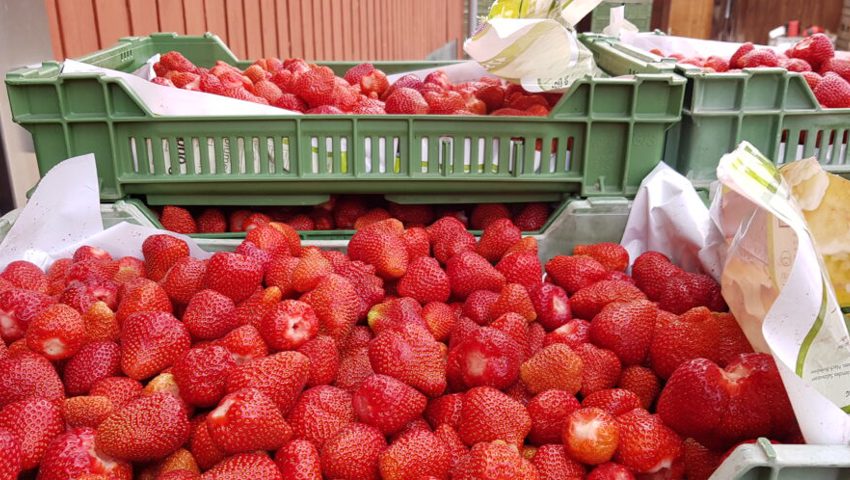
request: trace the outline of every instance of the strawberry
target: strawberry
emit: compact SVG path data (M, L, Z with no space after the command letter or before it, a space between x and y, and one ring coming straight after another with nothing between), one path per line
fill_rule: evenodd
M73 279L63 291L59 298L59 302L72 307L82 314L87 312L91 305L99 301L105 302L110 309L116 309L118 301L118 292L119 288L116 283L108 280L97 280L84 283Z
M453 294L460 299L464 299L471 293L477 290L490 290L496 292L501 291L505 283L504 276L497 270L484 258L474 252L468 251L462 251L450 259L447 263L447 273L449 277Z
M134 399L140 395L143 387L139 381L126 377L107 377L93 383L88 395L95 396L103 396L109 399L115 407L119 407Z
M729 67L733 69L737 69L744 68L744 65L741 61L743 57L754 50L755 46L750 42L746 42L739 47L729 60Z
M850 107L850 84L845 80L836 74L827 73L818 84L814 91L815 96L822 106L829 108L845 108Z
M476 205L473 209L470 220L470 224L473 229L477 229L484 230L492 222L499 219L512 217L508 209L503 203L494 203L492 204L482 204Z
M397 279L404 275L408 267L409 260L406 247L401 237L403 230L402 224L393 218L374 224L367 228L359 230L352 236L348 246L348 254L351 260L359 260L375 266L377 275L385 279Z
M359 421L375 427L385 434L391 434L397 432L410 421L421 415L425 408L427 401L426 397L411 387L391 377L377 374L365 379L351 398L355 413Z
M190 451L185 448L181 448L176 451L165 458L157 465L158 475L162 476L174 471L191 473L197 475L199 474L199 468L196 461Z
M454 394L447 394L430 400L423 415L432 427L436 428L442 425L448 425L453 428L458 428L463 402L464 395L459 392Z
M420 229L425 226L430 224L434 221L435 215L434 208L430 205L411 205L389 202L388 207L389 213L403 223L409 228L413 225Z
M835 58L831 58L822 63L818 73L821 75L825 75L829 72L834 72L847 81L850 76L850 61L843 59Z
M392 298L371 308L367 316L367 321L373 333L378 334L388 330L402 331L407 324L416 324L422 327L426 327L422 316L422 306L415 300L408 297L402 297L400 298Z
M283 233L289 244L289 251L291 255L296 256L301 255L301 240L297 231L287 224L278 222L271 222L269 225Z
M189 407L180 396L179 388L174 378L174 375L170 372L163 372L148 381L142 390L141 396L148 396L159 393L167 393L177 398L179 398L188 411Z
M203 339L215 339L221 337L237 326L237 319L235 315L235 303L228 297L213 290L202 290L192 297L185 310L183 317L183 323L194 338Z
M120 325L124 324L127 318L136 313L155 312L172 313L173 307L167 294L163 288L158 284L148 279L140 278L123 285L120 300L116 314L116 318Z
M505 394L491 387L475 387L465 392L458 432L464 443L471 446L481 442L488 442L496 440L501 440L517 447L521 445L531 429L531 418L523 405Z
M727 72L729 69L729 62L722 58L717 56L709 56L706 60L704 64L705 68L709 68L718 73Z
M452 91L437 92L427 91L423 95L428 107L428 113L433 114L439 114L448 115L455 114L459 111L464 109L466 105L466 101L460 93Z
M628 253L622 246L612 243L604 242L591 245L576 245L573 250L573 255L585 255L595 259L606 268L610 270L621 271L625 271L629 264L629 258Z
M490 307L489 318L497 318L506 313L513 312L522 315L527 321L531 322L535 320L537 315L531 300L527 291L522 285L518 284L509 283L502 288L498 298Z
M284 480L322 480L321 466L319 452L314 444L306 440L298 439L288 442L276 452L274 459L275 463L280 471Z
M128 256L120 258L117 262L118 271L114 275L112 280L120 285L127 283L133 279L145 276L145 265L143 261L137 258Z
M548 219L550 213L550 209L548 205L544 203L529 203L524 205L520 211L513 218L514 224L523 232L536 231L542 229Z
M324 335L320 335L306 342L298 348L298 352L306 356L310 361L310 376L305 386L309 387L332 384L336 380L339 368L340 360L340 356L336 343L333 338Z
M531 393L535 394L548 389L561 389L573 394L577 393L582 386L582 358L569 347L563 344L555 344L545 347L521 365L520 377Z
M65 399L62 405L62 415L66 424L70 427L86 427L94 429L114 411L115 407L111 401L107 397L99 396L78 396Z
M796 58L804 60L816 69L824 62L834 57L834 47L831 40L824 33L817 33L809 36L798 42L788 50L787 55L792 58Z
M451 453L447 444L429 430L408 431L398 437L379 457L379 469L382 479L389 480L400 480L426 477L430 475L440 478L446 478L451 465Z
M469 454L459 461L452 473L452 480L538 480L540 476L535 467L526 459L521 456L516 446L498 440L491 442L484 442L474 445Z
M488 326L504 333L510 337L520 346L524 360L529 357L528 353L530 349L529 342L529 325L525 318L519 314L511 312L501 315Z
M612 351L617 355L624 365L630 365L641 364L646 358L652 340L653 330L658 312L657 306L651 302L644 300L636 300L628 303L617 302L609 304L594 318L590 328L590 337L594 344ZM606 283L602 281L599 285Z
M600 263L591 257L583 256L555 256L544 266L548 277L556 284L566 290L568 294L574 294L580 290L606 278L608 274L608 270Z
M161 284L171 300L176 303L183 304L187 304L190 300L203 286L204 275L206 271L206 264L202 261L189 257L185 257L178 260L166 274L161 283Z
M353 261L335 267L335 272L349 281L356 290L360 300L358 312L358 318L362 318L366 316L370 308L384 299L385 294L384 287L384 281L379 277L375 275L375 267L360 261Z
M452 469L456 466L460 459L464 457L469 451L468 447L464 444L455 428L447 424L439 425L434 431L434 434L445 443L449 450L450 458L450 464Z
M379 374L390 376L411 386L432 397L442 394L446 387L446 359L444 351L445 347L433 339L427 329L415 324L406 324L399 330L385 330L370 341L368 349L369 360L373 371Z
M274 104L283 94L282 90L274 83L269 80L263 79L254 83L253 92L255 95L266 99L270 104Z
M583 479L585 474L585 468L577 461L569 457L566 452L563 445L558 445L551 444L540 446L532 458L531 462L539 472L541 480L576 480Z
M120 330L115 313L103 302L95 302L83 315L87 339L93 342L102 341L113 341L119 339Z
M334 271L333 266L330 261L325 258L318 249L310 248L303 251L299 262L292 272L291 277L291 286L298 292L304 293L314 289L319 282L326 276Z
M225 454L216 445L212 440L206 420L206 414L202 414L192 419L190 439L187 445L195 460L200 469L209 469L225 458Z
M270 261L266 269L265 276L265 284L269 286L275 286L280 289L284 297L289 297L295 294L296 292L292 284L292 276L297 266L302 262L298 257L280 256L275 256Z
M164 229L183 234L192 234L197 233L197 226L195 221L190 212L184 208L175 206L164 206L160 215L160 222ZM173 77L172 80L178 88L182 88L182 85L178 84Z
M170 71L187 72L197 72L197 67L183 55L176 51L169 51L161 56L158 63L159 67L158 69L155 64L155 70L160 70L164 72ZM160 76L159 71L156 75Z
M241 453L226 458L202 475L201 480L242 480L246 479L259 480L284 480L280 472L275 463L265 453Z
M658 401L657 410L662 420L674 430L684 436L691 437L710 448L727 448L744 439L766 436L773 438L784 438L796 429L795 419L773 359L769 354L746 353L729 363L725 369L706 359L694 359L679 366L667 382ZM686 397L689 404L687 417L682 415L681 409ZM713 399L707 403L706 398Z
M536 253L524 252L518 252L509 254L505 253L497 264L496 269L505 276L507 283L518 283L522 285L530 292L541 285L543 273L541 264Z
M0 430L7 430L19 443L21 459L21 470L25 471L36 467L41 461L48 446L53 439L64 431L64 425L60 408L46 399L42 398L32 398L6 404L0 411Z
M56 401L64 399L64 389L62 383L53 366L44 356L31 352L23 352L0 359L0 407L14 402L34 398L41 398L51 401Z
M290 255L290 240L286 233L285 233L275 225L269 224L264 224L252 229L246 234L245 241L254 243L259 248L273 255Z
M810 64L804 60L800 59L793 58L786 61L780 61L780 66L784 67L790 72L801 72L812 71L812 68Z
M654 402L661 390L661 383L659 379L651 369L636 365L624 368L617 384L619 388L633 392L639 397L642 408L648 409Z
M52 304L56 303L54 299L46 294L16 288L0 291L0 335L2 339L10 343L24 337L30 323L34 317Z
M245 230L242 226L245 220L252 212L248 210L238 210L231 212L228 218L228 230L231 232L241 232Z
M330 336L336 340L340 340L347 336L356 322L360 305L360 300L354 287L348 280L339 275L329 274L322 279L313 290L303 295L299 300L311 306L319 321L319 332Z
M157 476L157 480L201 480L201 477L199 473L184 469L180 469L176 470L172 470L167 472L161 473Z
M20 260L9 263L6 267L0 274L0 278L11 283L14 287L46 294L48 287L48 277L39 267L27 261Z
M354 66L347 70L343 77L346 82L353 86L355 85L359 85L361 78L375 70L374 64L369 63L365 62Z
M593 284L578 291L570 298L570 305L573 313L580 318L586 318L595 319L596 315L602 311L608 304L616 302L630 302L638 300L644 300L646 297L639 289L629 282L617 280L605 280Z
M338 229L352 229L356 220L368 211L368 207L363 198L355 196L345 196L338 199L333 210L334 221Z
M447 264L450 259L462 252L467 251L474 251L476 246L476 239L459 221L453 220L447 224L433 230L429 230L429 235L433 247L434 257L443 264ZM439 220L432 227L438 224Z
M217 341L215 343L224 347L230 352L237 365L241 365L251 360L264 357L268 354L268 349L257 329L251 325L244 325L233 330Z
M22 469L21 462L21 450L18 439L7 429L0 429L0 456L3 460L0 464L0 479L7 480L13 480L19 477Z
M178 259L189 256L189 248L185 241L167 234L157 234L149 236L143 243L142 248L145 263L146 273L147 277L154 281L161 280Z
M364 228L369 225L392 218L388 211L382 208L373 208L362 215L355 220L354 227L355 230L359 230Z
M411 228L407 228L402 236L402 240L404 243L407 250L409 259L411 262L420 257L426 257L430 255L430 240L427 231L421 227L415 227Z
M148 378L171 366L183 353L189 349L191 342L189 333L185 326L172 315L164 312L136 313L126 320L121 336L121 368L126 375L137 380Z
M588 474L585 480L635 480L634 474L627 468L620 464L612 462L608 462L597 466Z
M479 386L488 386L498 388L506 388L515 382L519 375L523 352L519 344L509 336L493 328L483 327L470 334L461 342L449 350L447 369L447 376L450 382L456 382L458 386L474 387Z
M355 418L351 394L339 388L325 385L321 385L305 391L294 406L288 417L289 422L296 438L303 438L321 448L325 441L332 437L344 427L354 422Z
M422 256L412 261L409 265L405 274L399 281L397 288L399 295L413 298L424 305L429 302L444 302L448 300L451 293L448 275L440 267L438 261L430 257Z
M370 363L368 352L368 348L363 347L350 349L341 356L340 364L336 386L351 392L355 391L363 380L374 373Z
M529 291L530 298L537 314L537 320L542 327L548 331L559 331L563 327L570 323L572 319L572 315L567 295L565 291L559 286L547 283L542 283Z
M259 332L268 346L273 350L294 350L317 335L319 326L318 319L310 306L303 302L292 300L285 300L274 307L264 316L260 324Z
M619 427L619 448L614 458L619 463L637 473L654 473L670 467L680 457L682 450L682 440L656 416L639 407L617 417L616 421Z
M100 453L95 450L95 432L89 428L73 428L53 439L45 452L38 474L39 480L62 480L70 478L90 478L86 475L97 475L116 480L132 480L132 467L128 463L116 460Z
M190 431L189 421L184 406L179 399L168 393L156 393L149 396L143 396L129 402L115 411L100 424L96 436L97 449L106 455L130 461L149 461L162 458L173 452L188 440Z
M211 437L216 446L227 454L244 453L256 450L275 450L283 446L292 435L292 429L285 421L275 403L268 395L254 388L244 388L224 396L218 407L212 410L206 418L206 423Z
M334 80L335 76L332 70L326 67L319 67L317 66L294 77L291 87L291 92L299 96L312 107L317 107L325 104L332 96L335 84Z
M582 373L582 380L581 393L584 398L597 391L614 387L619 379L621 374L621 362L615 353L609 350L598 348L592 344L586 343L576 347L575 352L581 357L583 366Z
M118 266L116 262L90 259L72 263L68 268L65 279L66 284L70 284L74 281L78 281L85 284L94 283L98 283L111 280L117 272Z
M490 315L491 307L499 298L500 294L487 290L477 290L470 293L463 304L462 311L462 315L470 319L480 325L488 325L493 318Z
M448 339L456 323L457 316L451 306L441 302L430 302L423 307L422 313L422 317L429 331L436 341L444 342Z
M527 405L527 410L532 421L532 424L528 439L532 443L539 445L562 442L562 434L566 420L571 413L581 407L576 397L562 390L546 390L533 397Z
M544 347L544 341L546 333L543 327L539 323L535 322L528 325L528 348L526 355L529 357L534 355Z
M488 113L499 109L503 107L505 93L503 88L498 85L487 85L475 91L475 97L485 103Z
M259 287L263 277L263 272L260 266L247 257L235 253L223 252L217 252L209 259L204 282L206 288L214 290L227 296L237 303L247 299Z
M309 378L309 359L298 352L280 352L270 356L253 360L233 368L227 378L227 392L231 393L244 388L255 388L265 393L275 402L282 413L286 414L292 406Z
M598 408L591 408L576 409L566 420L563 432L563 439L566 450L571 457L583 463L595 465L607 462L612 458L619 444L619 429L614 417L605 411Z
M42 354L50 360L60 360L69 358L76 354L85 342L85 326L81 315L75 309L63 304L56 304L48 307L33 318L26 333L26 340L28 348L33 351Z
M429 105L424 97L417 91L411 88L394 86L385 102L385 109L388 114L403 114L407 115L424 114L429 113Z
M65 388L69 395L83 395L88 393L94 383L104 378L120 374L120 348L115 342L107 341L91 342L82 347L77 354L70 358L66 364L63 373Z
M321 451L321 457L322 471L326 477L343 480L377 480L379 476L378 467L379 457L386 447L386 441L378 429L365 424L355 423L345 427L327 441Z
M263 317L277 305L282 299L282 293L278 287L272 286L265 289L259 288L247 299L238 304L233 313L234 320L232 321L237 325L243 325L250 324L258 328L261 324Z
M223 233L227 231L227 223L223 213L220 209L214 208L207 208L197 217L197 233Z
M683 453L685 468L685 473L688 479L697 480L707 480L722 462L723 458L720 453L714 452L710 450L693 439L688 437L683 444Z
M181 398L191 405L202 407L209 407L217 404L225 394L227 376L236 363L229 351L224 347L212 345L193 348L177 359L171 371L180 393Z
M352 114L367 115L382 115L387 113L385 110L385 103L379 100L367 98L361 96L361 99L354 106L351 111Z
M83 245L75 250L71 260L75 263L86 260L92 260L108 262L114 261L113 260L112 256L106 251L100 248L87 245Z

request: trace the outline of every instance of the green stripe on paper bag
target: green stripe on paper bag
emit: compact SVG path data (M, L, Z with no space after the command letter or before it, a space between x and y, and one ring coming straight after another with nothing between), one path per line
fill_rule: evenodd
M803 371L806 358L809 350L823 324L827 307L827 290L828 286L822 277L822 287L823 291L820 309L814 323L801 344L796 364L796 374L801 377L803 376Z

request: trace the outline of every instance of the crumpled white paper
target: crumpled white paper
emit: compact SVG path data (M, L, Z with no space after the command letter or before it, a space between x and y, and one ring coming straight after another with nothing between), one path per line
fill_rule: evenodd
M46 270L56 259L72 256L77 247L88 245L104 249L116 258L127 256L143 257L141 248L144 241L150 235L164 233L181 238L188 243L191 255L197 258L207 258L211 255L202 249L189 237L172 232L125 223L121 223L104 230L100 210L100 202L95 159L93 153L64 160L54 167L43 177L29 201L0 245L0 272L12 261L27 260Z

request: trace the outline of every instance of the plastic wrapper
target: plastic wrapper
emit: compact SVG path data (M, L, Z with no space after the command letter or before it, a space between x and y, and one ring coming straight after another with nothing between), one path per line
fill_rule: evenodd
M596 69L592 54L578 39L573 27L594 8L600 4L602 0L496 0L491 7L488 17L464 44L465 52L484 67L490 73L512 82L521 84L526 90L533 92L563 90L576 80L595 73Z

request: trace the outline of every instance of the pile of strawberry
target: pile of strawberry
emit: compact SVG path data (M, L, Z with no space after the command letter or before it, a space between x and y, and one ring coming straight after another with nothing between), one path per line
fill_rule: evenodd
M232 209L227 212L217 207L205 208L193 215L188 209L176 206L164 206L159 215L160 222L165 229L183 234L241 232L272 222L285 223L299 231L346 229L358 230L373 223L391 218L397 219L407 228L428 226L438 218L449 216L456 218L466 226L479 230L484 228L484 222L499 218L510 218L517 227L526 232L539 230L547 221L552 209L548 203L532 203L507 205L500 203L491 204L434 206L425 204L417 205L399 204L365 196L340 196L315 207L270 207L260 210Z
M408 479L433 480L707 478L731 447L759 436L790 442L801 440L794 416L771 356L753 352L721 298L718 286L709 276L684 272L659 253L649 252L636 259L629 277L629 255L615 243L580 246L541 265L535 241L506 218L489 218L478 242L457 218L443 217L426 228L406 228L396 219L381 220L362 228L351 238L347 254L302 245L294 228L276 221L252 228L235 253L220 251L207 260L192 259L186 242L166 234L149 236L143 244L143 258L113 258L105 251L84 245L70 258L56 261L46 273L26 261L11 262L0 277L0 480L37 468L39 480L78 479L232 480Z
M835 58L834 46L829 38L821 32L802 39L783 54L779 54L768 48L757 48L751 43L745 43L736 51L728 61L719 56L699 57L689 57L676 53L668 55L682 63L697 66L713 72L737 71L744 68L777 67L785 68L789 71L801 73L821 105L827 108L850 108L850 60ZM659 50L654 48L651 52L660 56L666 56Z
M154 67L157 77L151 80L157 84L225 96L311 114L356 114L361 115L398 114L496 115L519 116L548 116L550 109L562 98L560 93L531 94L517 84L507 84L494 77L483 77L476 81L453 84L444 72L439 70L428 74L424 80L413 74L404 75L390 85L385 73L368 63L362 63L348 70L343 77L337 77L330 68L309 63L299 58L281 60L273 57L258 60L243 71L220 60L210 69L196 66L177 51L172 51L162 55Z

